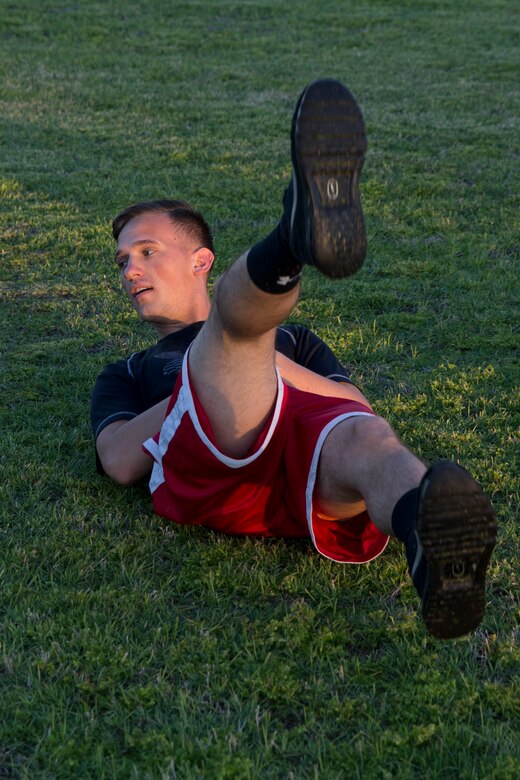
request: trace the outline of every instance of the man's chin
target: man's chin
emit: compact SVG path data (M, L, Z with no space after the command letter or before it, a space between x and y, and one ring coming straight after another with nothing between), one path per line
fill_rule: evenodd
M146 323L159 330L163 330L164 328L169 327L173 325L177 325L177 321L172 321L169 317L152 313L153 312L139 311L138 313L141 320Z
M161 321L165 319L159 312L154 311L153 307L145 301L140 302L139 300L135 300L134 303L135 308L139 316L143 321L152 323L156 321Z
M138 311L139 316L142 321L153 325L153 324L157 323L159 324L167 322L167 318L162 317L149 312L145 311Z

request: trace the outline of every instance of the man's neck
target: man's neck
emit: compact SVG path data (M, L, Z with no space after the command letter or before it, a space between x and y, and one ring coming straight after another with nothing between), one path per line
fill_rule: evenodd
M205 321L207 318L196 318L183 321L151 323L157 335L157 339L159 340L171 334L179 331L196 323L196 322Z
M182 317L178 319L165 320L150 322L156 333L159 340L166 336L179 331L197 322L208 320L211 304L208 297L205 301L198 301L198 305L191 307L189 312L184 313Z

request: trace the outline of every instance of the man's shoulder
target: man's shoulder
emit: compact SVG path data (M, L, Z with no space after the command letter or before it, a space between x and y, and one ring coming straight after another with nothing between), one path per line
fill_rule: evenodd
M291 323L285 323L277 328L277 335L276 337L277 343L292 343L293 347L298 349L307 344L322 341L309 327L301 324Z
M156 360L162 362L175 363L176 368L179 361L181 365L183 356L202 326L203 322L198 322L167 335L145 349L131 353L128 357L107 364L101 374L116 376L123 376L135 379L140 372L150 361L154 364Z
M312 330L305 325L293 323L285 323L277 327L277 339L285 340L289 339L296 345L298 341L308 336L315 336Z
M300 324L289 323L278 327L276 346L278 350L299 364L323 376L339 381L351 381L349 378L350 370L340 362L326 342L309 328Z

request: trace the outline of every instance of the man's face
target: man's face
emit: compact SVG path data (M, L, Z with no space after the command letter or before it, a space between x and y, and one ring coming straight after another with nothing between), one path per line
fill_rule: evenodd
M127 223L119 235L115 260L120 272L122 286L142 320L161 326L166 323L185 323L190 321L192 302L200 291L201 283L205 288L205 282L195 270L197 251L200 247L193 246L181 230L176 228L166 213L152 212L135 217Z

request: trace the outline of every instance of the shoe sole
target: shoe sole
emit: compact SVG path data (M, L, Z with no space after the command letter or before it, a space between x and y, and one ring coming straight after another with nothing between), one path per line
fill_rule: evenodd
M485 580L486 570L496 541L497 527L492 505L477 483L466 470L452 463L438 463L426 478L420 495L417 523L417 530L427 567L427 575L423 599L423 616L427 630L434 636L441 639L449 639L459 637L476 629L482 620L485 606Z
M312 83L303 93L294 115L291 135L293 168L293 207L291 221L292 228L299 194L307 199L306 240L312 251L316 266L329 277L341 278L356 272L362 266L366 253L366 236L359 189L359 179L367 146L363 116L354 98L345 86L335 80L323 80Z

